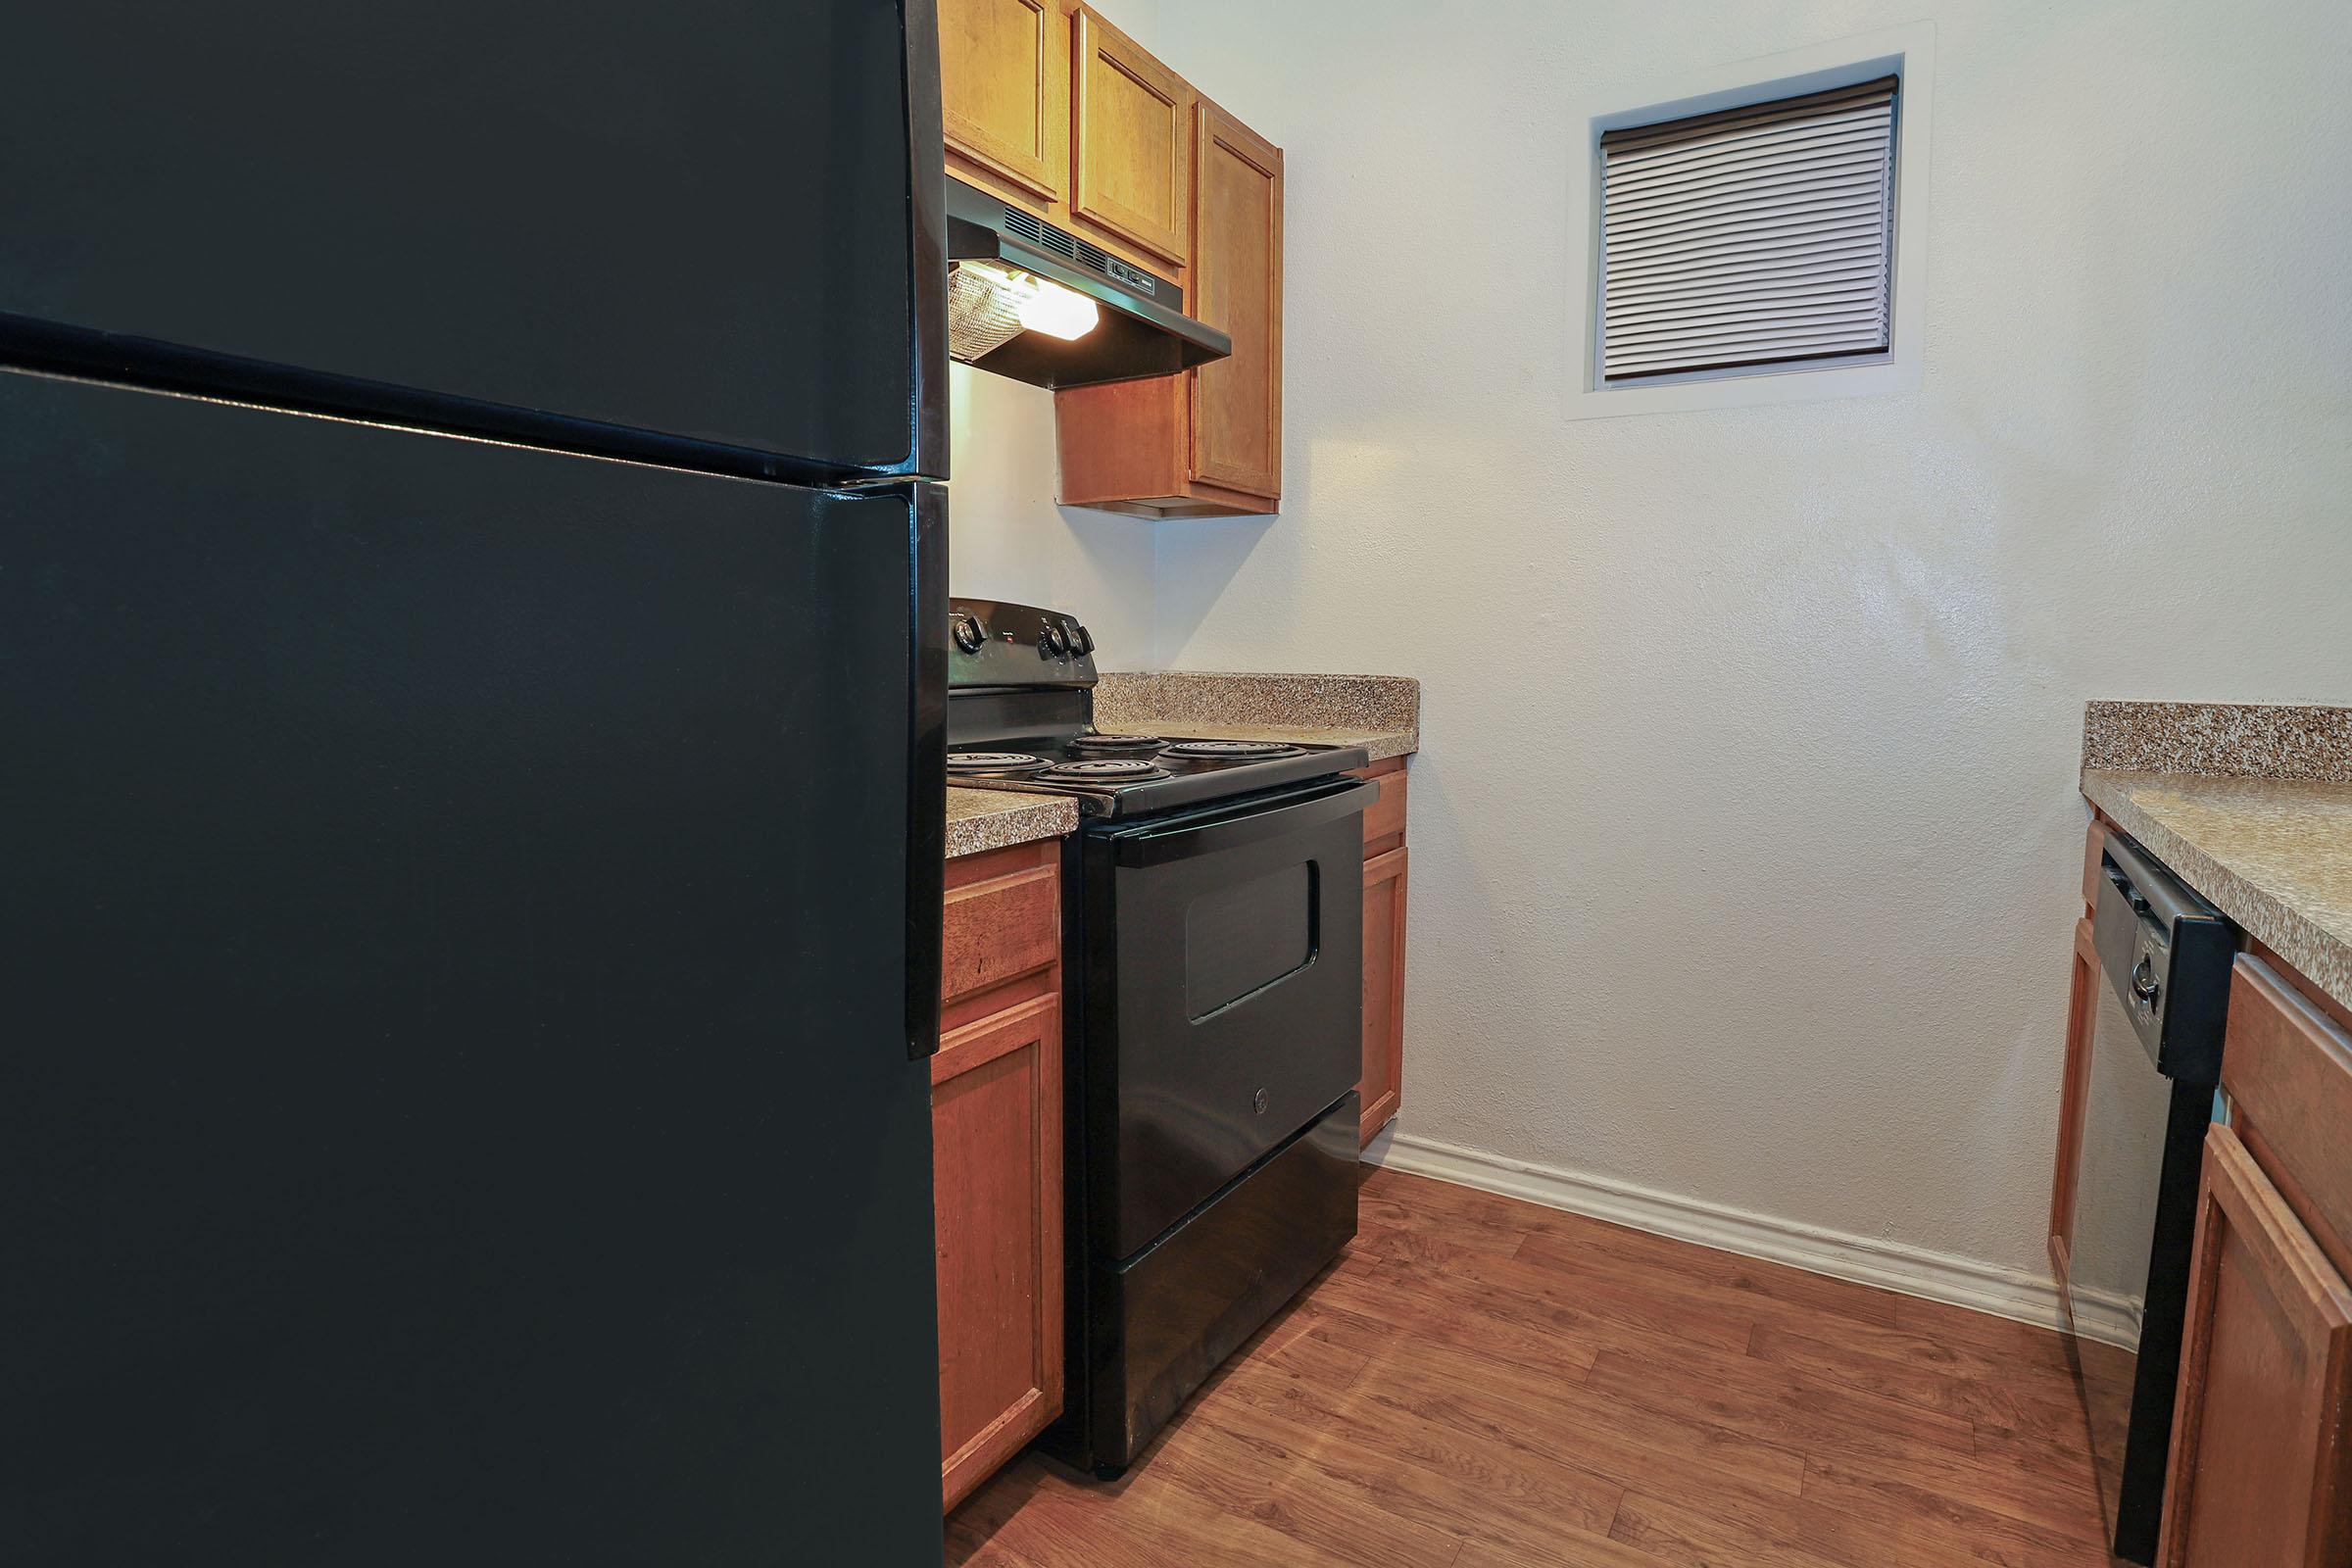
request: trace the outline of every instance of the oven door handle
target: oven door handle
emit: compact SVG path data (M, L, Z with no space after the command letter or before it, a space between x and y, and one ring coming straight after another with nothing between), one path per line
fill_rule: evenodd
M1232 813L1115 838L1114 860L1121 867L1152 866L1188 859L1280 837L1352 813L1360 813L1379 794L1378 785L1354 780L1345 787L1268 810L1262 806L1241 808Z

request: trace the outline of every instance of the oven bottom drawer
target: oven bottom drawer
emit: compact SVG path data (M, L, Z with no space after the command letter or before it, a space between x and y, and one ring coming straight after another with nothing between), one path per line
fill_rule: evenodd
M1088 1452L1073 1456L1100 1473L1124 1469L1194 1390L1326 1265L1356 1233L1358 1096L1351 1091L1280 1151L1145 1250L1120 1264L1090 1264L1086 1330Z

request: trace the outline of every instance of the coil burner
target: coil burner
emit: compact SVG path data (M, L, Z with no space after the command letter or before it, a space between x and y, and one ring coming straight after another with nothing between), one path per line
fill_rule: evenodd
M1279 742L1234 740L1195 740L1172 743L1167 746L1164 755L1170 758L1188 760L1216 761L1258 760L1303 755L1303 748Z
M1127 784L1168 778L1170 773L1149 760L1134 759L1098 759L1059 763L1035 776L1042 782L1084 784Z
M951 753L947 760L947 770L950 776L976 775L994 777L1019 776L1042 772L1048 765L1044 760L1029 754L985 752Z

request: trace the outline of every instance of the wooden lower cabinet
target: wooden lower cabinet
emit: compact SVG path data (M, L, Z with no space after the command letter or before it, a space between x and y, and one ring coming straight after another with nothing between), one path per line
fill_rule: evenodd
M2159 1561L2169 1568L2344 1568L2352 1563L2352 1036L2258 957L2240 956L2233 978L2224 1070L2233 1120L2208 1134Z
M2095 813L2086 830L2082 875L2082 911L2075 927L2065 1046L2060 1119L2046 1245L2055 1275L2063 1288L2071 1275L2072 1234L2077 1183L2090 1082L2091 1053L2097 1006L2105 981L2094 940L2097 890L2103 880L2102 859L2110 825Z
M1397 1115L1401 1100L1407 875L1408 862L1405 842L1406 760L1396 758L1377 762L1356 774L1380 786L1381 794L1365 813L1363 879L1363 1001L1359 1144L1366 1145Z
M1400 1104L1402 1066L1402 992L1408 850L1399 846L1363 862L1363 1038L1362 1076L1358 1086L1361 1104L1360 1143L1367 1144L1396 1115Z
M2209 1132L2192 1276L2162 1561L2174 1568L2333 1568L2352 1561L2352 1495L2343 1467L2352 1443L2344 1423L2352 1396L2352 1294L2232 1131L2218 1125Z
M2046 1249L2057 1280L2063 1288L2071 1277L2074 1216L2084 1122L2088 1106L2092 1048L2098 1002L2105 980L2096 947L2094 922L2086 903L2086 911L2076 923L2068 1014L2058 1149L2054 1170Z
M967 857L949 863L941 1049L931 1064L942 1426L943 1507L950 1509L1059 1415L1062 1406L1063 1183L1057 844L1050 842Z

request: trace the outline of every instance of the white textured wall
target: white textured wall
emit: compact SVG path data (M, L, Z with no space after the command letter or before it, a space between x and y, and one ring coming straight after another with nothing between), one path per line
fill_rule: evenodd
M951 367L950 590L955 595L1037 604L1076 613L1094 630L1106 668L1143 668L1153 656L1153 525L1136 518L1055 506L1056 460L1052 392L956 365Z
M1163 6L1153 47L1288 150L1287 513L1277 520L1156 523L1156 655L1172 667L1396 671L1425 680L1424 751L1415 764L1406 1132L2025 1269L2038 1267L2083 808L2072 786L2082 702L2098 696L2352 702L2352 275L2349 8L2339 1L1704 0L1488 1L1472 14L1416 0L1183 0ZM1588 220L1565 209L1581 93L1919 20L1937 25L1926 378L1918 395L1583 422L1561 419L1573 339L1558 259Z

